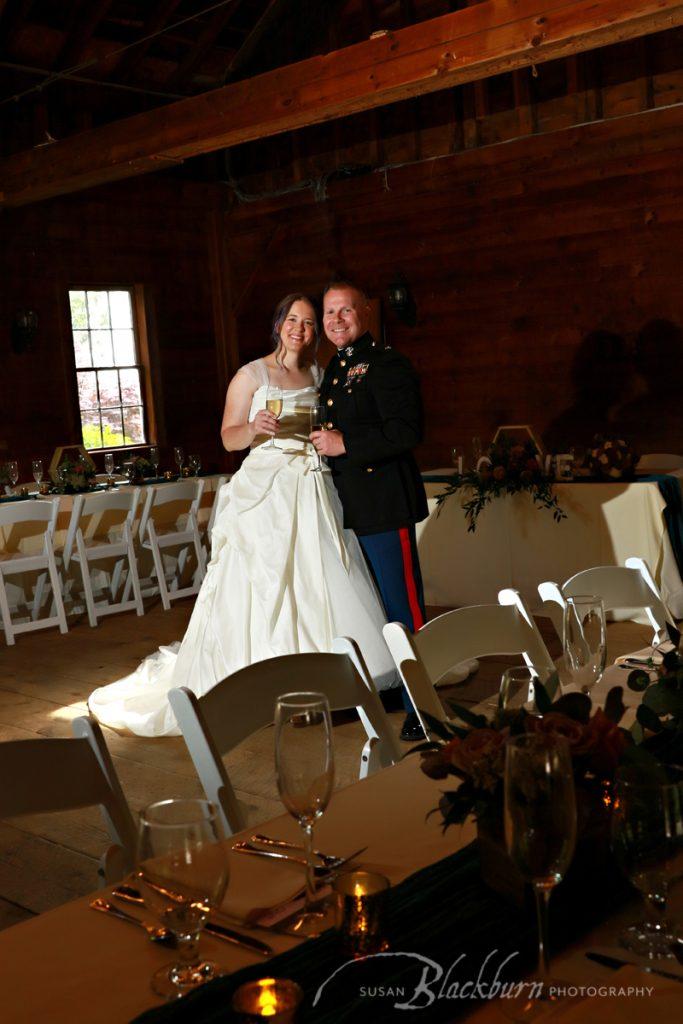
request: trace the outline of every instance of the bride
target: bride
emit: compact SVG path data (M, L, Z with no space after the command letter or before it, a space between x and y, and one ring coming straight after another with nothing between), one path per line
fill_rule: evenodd
M313 472L316 462L309 440L311 408L318 402L317 388L323 373L315 361L319 331L313 305L305 295L293 294L282 300L273 317L274 352L241 367L228 388L221 435L226 450L252 449L239 470L216 496L218 506L212 536L212 557L182 643L164 647L146 659L130 676L92 692L88 707L101 723L144 736L167 736L180 734L166 695L172 687L189 686L199 697L222 679L244 666L278 655L331 650L334 637L348 635L357 642L379 690L396 684L396 671L380 632L386 619L355 534L343 528L341 506L329 472ZM266 407L268 391L280 387L283 400L279 421Z

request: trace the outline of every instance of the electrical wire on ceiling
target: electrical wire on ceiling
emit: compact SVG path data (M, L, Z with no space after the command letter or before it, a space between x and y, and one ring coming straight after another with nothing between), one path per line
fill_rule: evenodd
M164 27L103 56L92 58L70 68L57 72L50 73L45 80L19 93L0 99L0 107L12 102L17 103L23 98L43 91L55 82L71 78L86 69L111 60L140 45L188 23L196 20L220 8L240 1L238 0L219 0L203 10Z

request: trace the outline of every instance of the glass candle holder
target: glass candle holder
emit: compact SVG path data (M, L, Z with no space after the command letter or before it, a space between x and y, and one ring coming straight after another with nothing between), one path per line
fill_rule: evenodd
M344 952L356 958L384 951L389 947L383 933L383 915L386 893L390 886L389 880L381 874L359 870L340 874L333 883L336 900L337 917L336 922L341 935Z
M263 978L256 981L245 983L236 990L232 998L232 1010L241 1015L244 1022L261 1022L266 1020L272 1024L288 1024L295 1021L298 1008L303 998L303 991L297 983L288 979Z

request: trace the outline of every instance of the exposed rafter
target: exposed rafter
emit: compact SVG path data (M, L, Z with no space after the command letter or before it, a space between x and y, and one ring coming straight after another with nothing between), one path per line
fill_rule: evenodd
M683 24L683 0L488 0L478 5L322 56L313 58L74 137L40 150L17 154L0 164L0 201L5 205L16 205L157 169L169 162L313 124L467 82Z
M72 26L58 55L55 64L55 70L60 71L75 66L81 58L85 49L93 36L100 23L112 5L113 0L82 0L74 12Z

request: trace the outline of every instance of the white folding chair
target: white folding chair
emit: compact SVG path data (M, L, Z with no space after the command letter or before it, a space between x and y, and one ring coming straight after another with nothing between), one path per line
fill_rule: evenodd
M0 615L7 645L15 645L15 635L57 625L62 633L68 632L60 581L55 559L53 541L59 501L45 501L30 501L11 503L0 507L0 535L3 541L0 551ZM18 623L12 621L6 585L7 576L35 571L39 574L36 581L30 621ZM49 578L55 613L39 619L46 583ZM20 548L23 542L35 545L40 543L41 551L35 554L28 554Z
M508 591L504 601L496 605L482 605L459 608L441 615L427 623L414 635L403 623L393 622L384 626L383 634L425 732L430 736L430 729L423 712L442 722L450 721L434 688L439 680L456 665L482 656L520 654L530 668L534 669L541 682L546 683L556 668L531 614L517 591Z
M646 470L653 473L659 471L665 473L674 470L683 469L683 455L679 455L666 453L649 453L640 456L637 467L639 471Z
M211 541L213 528L217 514L219 494L222 487L227 483L230 478L226 475L221 475L217 481L215 487L211 512L206 528L206 535L208 554L210 558L211 551Z
M333 653L309 653L281 656L253 664L232 674L199 698L188 688L171 689L169 699L207 798L220 807L224 826L228 833L239 831L247 824L221 757L255 731L273 722L276 698L285 692L310 690L325 693L333 710L356 707L368 737L361 755L359 777L397 762L402 756L379 697L356 644L348 638L338 638L333 643Z
M101 616L135 609L139 617L144 613L134 542L137 509L140 497L140 487L131 490L75 496L62 557L63 565L67 571L72 560L80 566L84 595L90 627L95 627ZM106 571L102 563L114 560L109 572L110 579L109 590L111 601L95 604L91 573L91 565L101 563L95 567ZM116 600L126 562L128 572L120 601ZM135 597L128 601L131 586Z
M653 643L659 643L668 636L667 626L671 624L675 628L673 618L664 603L647 563L639 557L629 557L623 566L605 566L589 568L574 575L562 586L552 582L541 583L537 588L543 604L541 610L551 618L561 639L563 632L563 616L567 597L593 594L602 598L605 611L625 610L644 611L654 631Z
M148 491L140 523L139 535L141 547L151 552L160 595L164 609L170 610L170 601L197 593L205 574L205 559L198 526L198 512L205 481L189 479L152 488ZM195 552L197 565L191 586L179 587L191 548ZM167 580L163 554L173 549L180 549L177 555L177 562L170 586Z
M91 716L75 718L72 725L75 738L53 738L4 741L0 745L0 818L56 812L99 805L108 831L114 845L107 850L100 860L100 873L105 883L116 881L133 868L135 858L136 828L99 725Z

